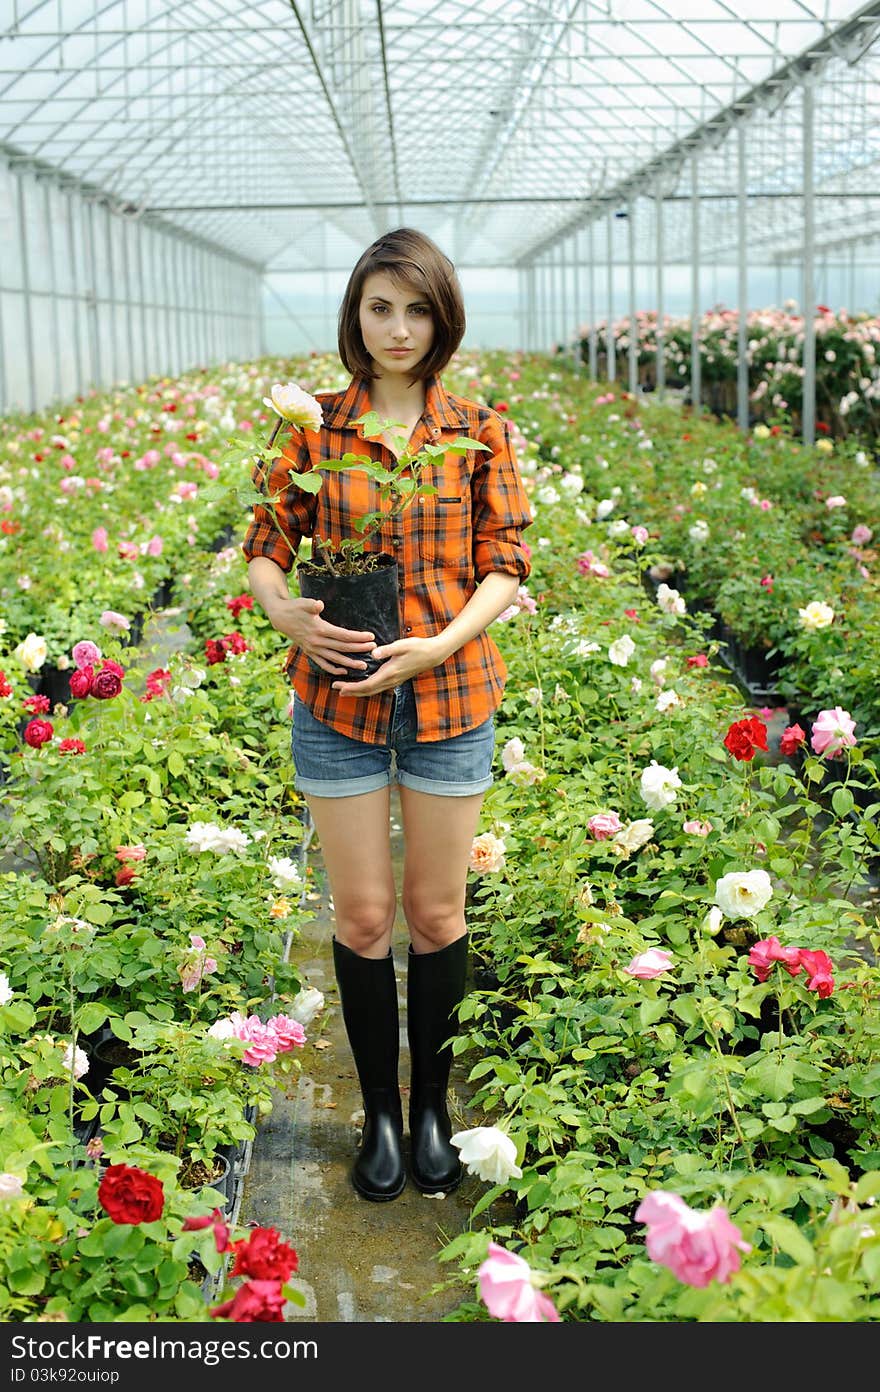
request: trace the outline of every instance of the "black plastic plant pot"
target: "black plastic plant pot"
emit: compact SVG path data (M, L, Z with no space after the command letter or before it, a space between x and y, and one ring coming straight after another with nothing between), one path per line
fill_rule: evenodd
M302 597L323 600L321 616L325 621L342 628L373 633L378 647L388 644L401 637L398 592L399 577L397 560L384 552L376 555L377 568L359 574L334 576L326 569L319 575L300 567L297 573ZM366 669L351 669L343 680L354 682L366 679L381 667L382 663L374 661L365 650L354 650L346 655L366 662ZM329 680L338 680L340 675L327 672L309 658L310 667ZM333 557L334 564L343 558Z

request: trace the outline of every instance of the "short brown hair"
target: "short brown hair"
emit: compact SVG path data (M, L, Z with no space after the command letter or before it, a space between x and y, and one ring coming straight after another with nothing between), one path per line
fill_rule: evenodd
M425 380L445 367L461 343L466 324L462 290L453 264L429 237L414 229L404 227L385 233L363 252L351 274L338 315L338 351L344 366L355 377L373 379L372 359L364 346L359 319L360 304L364 282L372 273L385 272L397 282L415 285L430 303L434 321L434 340L430 351L414 370L414 378Z

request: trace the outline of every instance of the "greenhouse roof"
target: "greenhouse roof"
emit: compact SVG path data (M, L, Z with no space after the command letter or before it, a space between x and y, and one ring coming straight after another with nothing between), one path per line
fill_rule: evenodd
M410 223L429 233L462 265L523 265L573 231L642 197L671 199L665 242L670 260L688 258L689 206L694 166L703 203L701 242L705 256L732 257L736 241L737 125L746 131L750 245L768 255L798 256L802 238L800 94L804 77L814 85L816 109L816 235L819 248L880 234L880 65L869 49L880 33L880 3L857 6L847 0L395 0L127 0L3 0L7 18L0 67L0 139L9 158L66 176L132 217L157 218L269 269L349 269L353 255L387 227ZM638 244L649 258L657 242L652 217L639 218Z

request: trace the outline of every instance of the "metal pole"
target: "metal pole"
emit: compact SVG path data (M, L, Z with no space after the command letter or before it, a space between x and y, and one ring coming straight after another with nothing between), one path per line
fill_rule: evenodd
M135 226L135 246L137 266L139 295L141 360L138 380L143 381L150 375L150 366L148 330L148 312L144 265L144 243L148 233L143 224L139 221Z
M26 216L22 175L16 170L14 174L17 200L18 227L21 257L22 292L25 326L25 350L29 400L28 409L32 411L37 410L36 377L31 291L29 268Z
M607 280L607 313L606 338L606 376L609 383L616 380L616 348L614 334L614 274L613 251L613 211L609 209L606 222Z
M804 330L803 351L802 408L802 433L804 442L811 446L815 441L815 393L816 349L815 326L815 261L814 156L814 91L811 79L807 76L803 83L803 202L804 222L802 314Z
M62 393L62 383L60 353L61 341L58 295L59 290L56 272L56 261L49 184L44 182L43 214L46 228L49 277L51 301L50 306L52 328L53 388L55 400L60 400Z
M85 387L81 326L81 315L83 308L79 287L78 262L77 249L74 231L74 194L67 193L67 213L66 220L68 258L71 280L74 355L76 367L75 380L75 394L83 394Z
M84 209L88 241L90 288L87 294L87 303L90 333L92 378L91 385L96 388L102 385L102 371L97 293L97 276L95 246L94 203L90 201L83 205Z
M134 316L135 306L133 280L131 269L129 243L132 224L124 220L120 223L124 280L126 297L126 332L128 359L128 368L126 377L129 382L135 382L136 376L134 337Z
M580 310L581 298L580 275L580 229L573 232L572 243L573 283L573 317L574 321L572 339L572 366L575 371L580 371L582 364L581 341L581 317Z
M636 300L635 222L635 199L630 197L627 210L628 250L628 271L629 324L628 335L628 366L629 390L632 395L636 395L638 388L638 361L639 351Z
M597 364L598 350L596 316L595 271L595 251L594 222L590 221L588 232L588 252L589 264L588 287L589 351L589 371L590 379L595 382L598 375Z
M702 407L701 354L700 253L700 213L698 156L694 154L691 160L691 236L692 240L691 257L691 403L694 413L700 414Z
M849 246L848 289L848 303L847 308L851 314L855 312L856 308L856 291L855 287L856 279L855 269L856 261L856 247L854 242Z
M117 329L116 282L112 244L113 234L112 220L109 207L105 203L104 208L108 313L110 325L110 344L112 355L110 374L110 383L115 384L121 380L120 362Z
M657 300L656 341L656 390L658 399L662 399L665 391L665 349L664 316L664 224L662 195L658 192L655 198L655 204L657 231L656 242L656 296Z
M740 431L747 433L749 426L749 374L748 351L748 290L746 136L745 127L741 122L737 128L737 221L738 305L737 388L737 421Z

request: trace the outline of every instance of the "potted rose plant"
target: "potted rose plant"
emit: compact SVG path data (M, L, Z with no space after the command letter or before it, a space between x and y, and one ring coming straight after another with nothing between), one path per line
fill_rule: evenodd
M489 446L463 435L442 444L425 444L417 451L411 451L401 423L380 418L373 410L355 420L368 440L386 434L397 457L392 467L366 456L348 452L339 459L322 460L320 470L287 470L291 484L315 495L323 485L323 472L363 471L377 487L379 506L355 519L356 536L342 539L336 551L328 539L314 535L309 558L299 559L296 570L302 596L323 600L323 616L328 622L354 630L370 630L380 646L400 638L397 559L389 553L370 549L370 542L387 522L401 514L417 497L438 492L435 486L423 480L424 471L449 453L464 454L471 450L488 450ZM267 446L260 451L252 489L239 492L239 501L266 508L274 518L283 491L270 496L267 483L271 463L283 452L275 442L283 422L304 430L318 430L322 422L321 404L293 383L273 385L270 397L263 399L278 415ZM365 671L353 675L352 680L363 680L379 666L367 657ZM253 459L253 445L249 446L247 458ZM247 447L244 439L236 442Z

